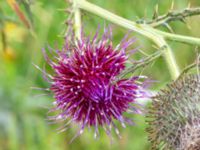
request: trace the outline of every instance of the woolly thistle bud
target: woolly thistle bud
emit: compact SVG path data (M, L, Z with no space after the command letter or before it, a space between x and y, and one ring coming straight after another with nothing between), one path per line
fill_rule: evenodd
M146 93L144 89L145 83L139 82L140 76L131 77L127 79L121 79L117 80L117 76L125 69L125 64L127 60L126 50L134 41L134 39L129 39L128 41L125 37L117 47L113 47L111 39L111 35L108 29L106 29L102 37L102 39L98 40L98 31L93 38L87 37L87 38L82 35L81 39L76 42L72 47L70 44L70 40L67 39L66 44L62 51L56 51L56 60L50 60L45 53L46 59L54 71L54 74L50 76L51 91L53 92L55 99L55 108L51 109L58 111L58 115L50 117L50 119L68 121L64 127L60 130L65 130L70 123L73 122L80 124L80 129L77 133L76 137L82 133L85 127L94 127L95 131L95 138L99 133L98 127L103 127L108 135L110 135L112 126L119 136L119 132L114 122L115 119L121 123L124 128L126 123L131 125L132 123L131 119L124 116L124 113L128 111L135 113L139 112L137 108L135 107L137 98L147 97Z
M179 79L167 87L169 88L164 90L159 94L153 98L152 106L150 108L148 118L149 127L147 130L149 133L149 138L152 144L152 149L154 150L158 149L169 150L200 150L200 75L188 75L180 79Z

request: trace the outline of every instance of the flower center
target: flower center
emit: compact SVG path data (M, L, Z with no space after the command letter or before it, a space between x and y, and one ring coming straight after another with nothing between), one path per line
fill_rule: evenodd
M89 100L93 101L97 103L104 102L110 100L112 96L112 93L113 87L109 85L109 82L99 77L90 77L85 84L83 90L84 96Z

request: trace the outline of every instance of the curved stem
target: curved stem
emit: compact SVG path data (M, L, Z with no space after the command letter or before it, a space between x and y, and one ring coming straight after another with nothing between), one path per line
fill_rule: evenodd
M147 25L143 24L138 24L136 23L121 17L114 14L100 7L88 2L84 0L81 0L77 1L77 7L79 7L79 8L97 15L113 23L123 27L134 31L150 39L160 47L160 48L165 47L165 51L164 56L166 61L171 75L173 79L175 79L177 78L179 74L179 70L170 47L167 44L163 36L155 32L155 29Z
M151 32L146 31L146 28L149 28L149 31L151 27L150 27L146 25L140 24L136 24L136 23L121 17L114 14L98 6L84 0L79 0L77 3L78 7L84 10L97 15L113 23L123 27L134 31L147 37L151 39L158 40L159 40L159 37L156 37L154 34L154 32L151 33Z

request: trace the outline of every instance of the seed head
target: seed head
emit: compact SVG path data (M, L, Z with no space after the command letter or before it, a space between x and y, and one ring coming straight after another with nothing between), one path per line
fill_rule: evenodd
M159 93L153 100L152 106L149 111L148 119L149 127L147 130L149 133L149 138L152 144L152 150L160 149L167 150L200 150L200 75L187 75L185 78L179 79L170 85L169 84L168 88Z

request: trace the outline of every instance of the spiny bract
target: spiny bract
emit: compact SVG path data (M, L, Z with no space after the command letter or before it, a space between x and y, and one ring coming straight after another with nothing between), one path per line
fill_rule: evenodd
M169 89L164 90L153 99L152 107L150 109L148 117L147 115L149 126L147 130L149 133L149 138L152 144L152 149L154 150L158 149L169 150L200 150L200 75L188 75L183 78L176 81L167 87Z
M118 120L125 128L125 123L132 124L132 119L125 117L123 113L129 111L129 112L138 113L139 111L136 106L135 100L138 98L147 97L143 87L145 82L139 82L138 80L140 76L117 80L117 76L125 69L125 64L127 60L126 49L133 43L135 39L129 39L128 41L126 36L117 47L113 47L111 39L111 30L106 29L101 39L98 41L98 30L93 38L87 37L87 38L82 35L81 39L75 42L72 47L68 38L62 51L57 51L56 60L50 60L45 53L46 59L54 71L54 75L50 75L51 81L50 80L51 86L50 90L53 92L56 101L54 102L55 106L52 110L59 111L58 115L49 118L57 121L62 120L64 121L69 120L61 130L65 130L70 123L73 122L80 125L80 129L75 136L76 137L82 133L85 127L94 127L95 131L95 138L99 133L99 126L104 128L107 134L111 135L111 128L114 127L117 134L120 134L113 120Z

